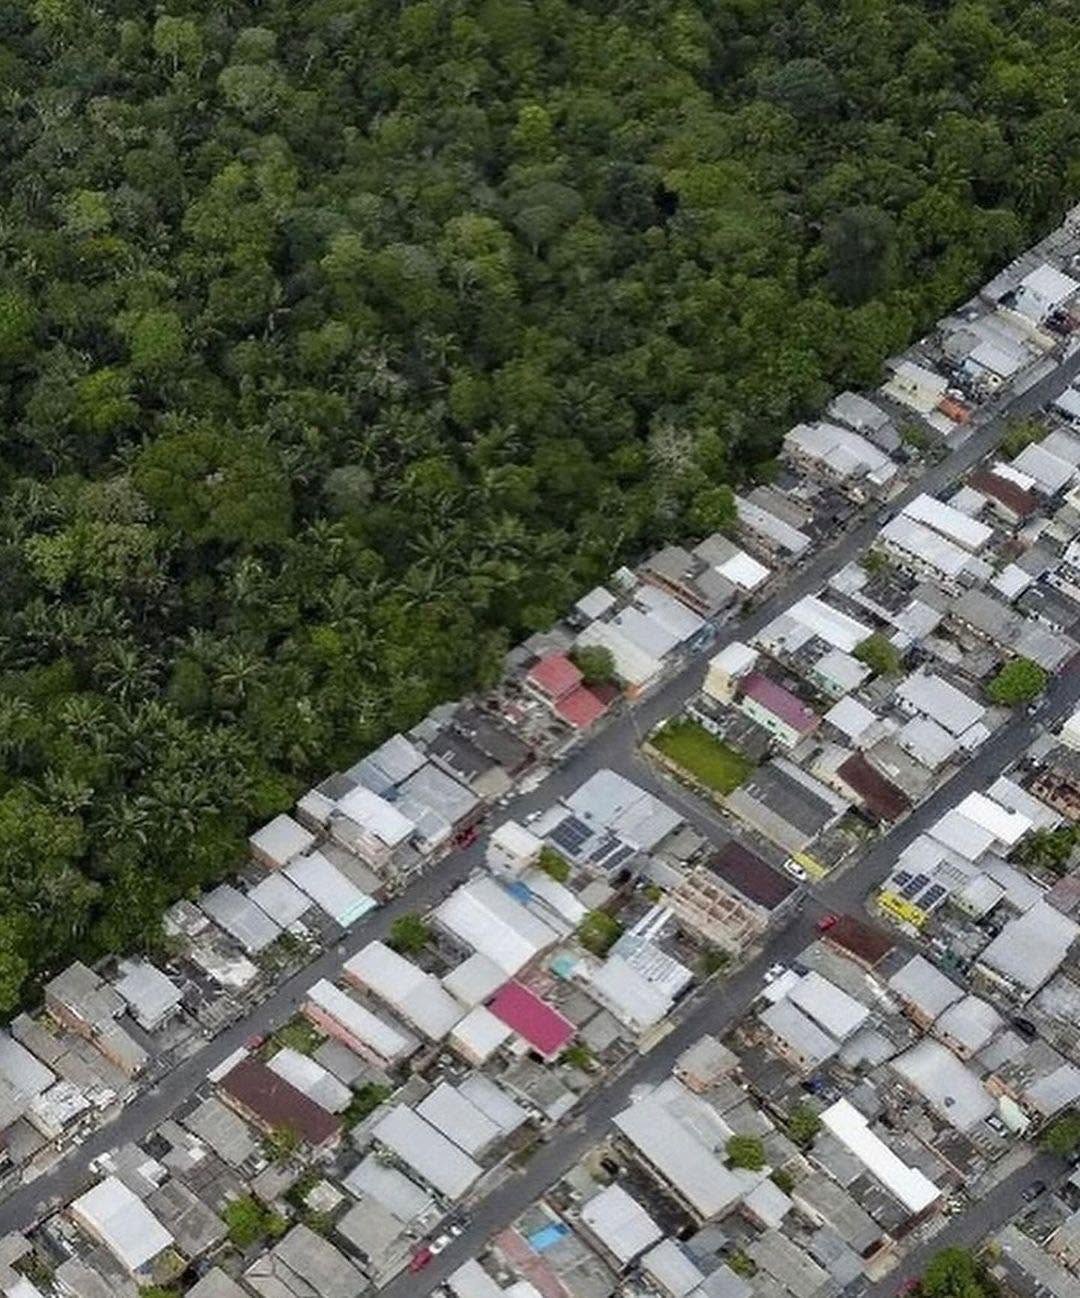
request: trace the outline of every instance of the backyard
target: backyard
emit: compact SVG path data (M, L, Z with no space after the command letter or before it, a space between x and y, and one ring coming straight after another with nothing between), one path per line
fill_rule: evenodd
M753 768L752 762L721 741L715 738L696 722L684 720L670 723L652 737L651 742L656 749L678 767L710 789L727 795L745 780Z

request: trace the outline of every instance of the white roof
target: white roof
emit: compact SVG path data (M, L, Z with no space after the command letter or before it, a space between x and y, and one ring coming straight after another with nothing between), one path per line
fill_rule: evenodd
M977 824L954 808L947 812L929 827L929 834L968 861L975 862L991 847L995 840L992 832Z
M896 693L898 699L943 727L952 735L959 736L984 717L986 710L982 705L937 675L915 671L897 686Z
M381 1160L375 1153L370 1153L344 1179L343 1185L352 1195L370 1197L379 1203L402 1222L407 1224L424 1217L435 1204L432 1196L397 1168Z
M1045 262L1020 280L1013 304L1013 310L1038 323L1054 310L1062 305L1080 289L1080 284L1069 276Z
M249 954L256 954L274 942L281 933L281 929L267 914L230 884L222 884L200 898L200 906L217 924L237 940Z
M523 860L534 860L543 848L543 842L527 828L515 820L510 819L497 826L492 832L490 838L491 845L501 849L511 856Z
M970 553L919 521L901 514L889 521L879 534L883 540L947 577L955 578L966 570L972 557Z
M663 665L657 658L644 650L611 622L593 622L578 635L576 643L580 646L600 646L608 649L612 656L616 675L626 684L639 687L647 684L659 674Z
M856 743L877 721L876 715L862 703L850 696L844 696L826 713L824 719Z
M888 986L904 1000L910 1002L927 1017L933 1019L962 998L962 990L921 955L916 954L889 979Z
M996 461L992 468L992 472L997 476L1013 482L1025 490L1032 490L1036 485L1036 479L1016 468L1013 464L1002 461Z
M935 770L957 752L959 744L956 738L928 716L920 715L908 719L895 736L898 744L931 770Z
M341 927L348 927L377 906L375 900L361 890L320 852L316 851L308 855L297 857L285 867L283 873L306 894Z
M485 954L509 976L516 973L539 953L555 943L560 938L558 933L514 898L491 877L481 876L459 887L436 908L434 917L438 923L475 950Z
M441 1041L464 1015L464 1009L433 975L427 973L382 942L373 940L345 963L344 970L346 977L384 1001L432 1041Z
M332 1113L340 1113L347 1108L352 1098L351 1090L314 1060L290 1047L283 1047L267 1060L267 1067L276 1074L321 1107Z
M941 1043L930 1038L924 1038L891 1062L891 1067L925 1098L936 1112L959 1131L967 1132L996 1110L997 1106L974 1073Z
M49 1088L56 1079L54 1073L22 1044L14 1040L5 1032L0 1032L0 1076L19 1093L29 1099L33 1099Z
M142 959L124 959L119 964L120 976L115 984L115 988L128 1004L136 1020L145 1025L154 1025L180 1003L183 997L181 989L163 972L150 962Z
M478 1155L502 1136L501 1128L451 1084L443 1081L415 1108L417 1113L470 1155Z
M621 1111L614 1119L615 1124L626 1138L641 1152L645 1159L703 1219L716 1217L732 1205L742 1194L743 1184L712 1145L705 1142L692 1120L679 1117L677 1105L665 1103L666 1095L658 1091Z
M925 493L920 493L902 511L904 516L917 520L972 552L980 551L993 535L992 528L966 515L959 510Z
M788 999L829 1034L843 1041L864 1023L869 1015L869 1009L815 971L805 974L788 992Z
M1020 812L1008 810L983 793L972 792L959 803L956 810L987 830L1001 843L1011 848L1032 828L1032 821Z
M473 1258L464 1263L447 1278L447 1283L455 1298L505 1298L505 1292Z
M736 639L720 650L710 659L709 668L715 668L732 676L737 676L753 668L759 656L758 651Z
M1035 991L1057 970L1080 931L1076 923L1047 903L1039 901L1023 914L1007 923L978 957L978 962L1029 991Z
M704 1274L679 1243L672 1237L666 1236L643 1256L640 1264L643 1273L654 1281L663 1292L674 1298L691 1298L692 1294L706 1278Z
M946 380L936 373L905 358L896 365L892 376L881 388L884 393L902 404L925 414L933 410L944 395L948 386Z
M1047 494L1053 495L1066 486L1076 474L1074 467L1066 461L1046 450L1040 444L1034 443L1028 446L1016 456L1012 462L1017 469L1035 479L1036 485Z
M507 980L506 972L487 956L479 952L475 952L443 977L442 984L460 1003L469 1008L485 1003Z
M871 634L871 628L827 604L816 596L807 595L792 604L787 611L789 616L793 617L834 648L850 653Z
M610 954L609 958L589 973L589 983L595 994L622 1023L640 1033L660 1022L671 1008L671 998L641 975L619 956Z
M660 619L631 605L614 617L608 625L616 628L628 639L645 653L655 659L662 659L680 643L680 638L666 627Z
M1072 420L1080 419L1080 391L1072 387L1067 388L1053 400L1052 405L1058 410Z
M769 578L771 570L741 549L737 553L716 566L716 570L731 583L746 591L754 591Z
M441 1194L452 1200L462 1197L479 1177L482 1169L472 1158L412 1110L401 1104L390 1109L372 1129L372 1135L418 1173L421 1178Z
M574 607L582 616L591 620L601 617L613 607L617 601L615 596L603 586L597 586L575 603Z
M130 1273L137 1273L174 1242L173 1236L130 1189L116 1177L109 1175L71 1204L70 1213L91 1235L103 1242Z
M273 920L283 928L287 928L301 919L313 905L311 899L294 884L280 871L268 875L247 892L248 898L257 905Z
M845 1099L840 1099L821 1113L822 1123L867 1169L871 1174L913 1214L920 1213L940 1197L941 1191L917 1168L907 1166L868 1126L866 1118Z
M641 1205L617 1183L613 1183L588 1200L581 1208L581 1220L621 1264L625 1265L664 1236L664 1232Z
M281 813L250 836L248 841L253 850L258 850L270 860L281 866L294 856L309 849L315 842L315 836L286 813Z
M337 802L337 810L356 824L372 833L388 847L396 847L410 837L415 830L415 824L397 810L387 801L362 785L358 785Z
M812 543L810 536L787 523L783 520L755 503L741 496L736 496L735 501L739 523L770 540L793 556L797 557L806 551Z
M473 1071L463 1079L458 1088L473 1104L495 1122L504 1134L510 1134L526 1123L529 1115L510 1095L485 1074Z
M809 458L823 461L836 473L845 477L855 474L873 473L886 481L896 473L896 466L885 454L857 432L821 421L813 424L798 424L785 435L785 444L801 452Z
M413 1039L372 1013L353 998L323 978L309 989L307 996L311 1002L340 1024L350 1035L373 1050L381 1058L391 1061L406 1057L417 1045Z
M1013 600L1032 584L1033 577L1015 564L1010 562L1000 570L991 581L991 585L1009 600Z
M690 639L699 633L706 624L704 619L666 591L650 585L642 585L634 595L635 603L647 613L650 619L660 624L681 643Z
M479 1063L485 1062L508 1040L514 1035L512 1029L495 1016L485 1005L477 1005L454 1026L449 1037L450 1044L459 1050L467 1060Z

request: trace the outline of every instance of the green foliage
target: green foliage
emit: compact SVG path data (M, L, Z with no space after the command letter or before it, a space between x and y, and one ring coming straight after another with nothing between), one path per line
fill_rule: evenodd
M287 1227L286 1221L264 1205L252 1195L246 1195L229 1201L222 1214L227 1229L230 1242L239 1249L246 1249L263 1239L279 1237Z
M1005 664L987 686L987 694L994 703L1004 706L1014 706L1030 702L1042 694L1048 683L1048 676L1045 670L1030 659L1018 657Z
M601 910L594 910L589 912L577 929L577 937L583 947L593 954L603 958L622 934L622 925L612 916Z
M590 1070L594 1065L593 1055L588 1046L580 1042L575 1042L565 1048L560 1057L562 1062L577 1069L585 1071Z
M1010 421L1000 445L1000 450L1003 455L1010 459L1020 454L1027 446L1039 441L1045 436L1046 428L1038 419L1015 419Z
M615 667L613 655L609 649L601 645L578 646L568 655L581 672L585 685L609 684L615 680Z
M541 849L537 863L540 869L558 882L564 883L569 879L571 872L571 866L561 854L551 847L546 845Z
M265 1152L272 1162L282 1164L289 1162L300 1146L300 1137L295 1128L287 1124L281 1124L273 1128L264 1139Z
M730 962L730 957L727 952L719 948L710 946L703 951L699 960L699 969L702 977L706 978L711 977L725 968Z
M918 452L925 452L931 446L931 439L927 430L922 426L912 421L904 422L901 431L901 440L904 445Z
M998 1287L978 1257L969 1250L958 1247L944 1249L935 1255L926 1268L919 1285L920 1293L927 1298L993 1298L998 1292Z
M1054 1119L1044 1131L1040 1139L1040 1148L1064 1158L1072 1156L1080 1147L1080 1111L1070 1110Z
M875 674L888 676L898 674L902 666L902 656L893 644L882 633L874 632L863 641L854 649L854 657L871 668Z
M31 0L6 7L2 41L0 343L0 478L0 796L29 816L0 812L0 1000L10 1008L37 974L117 945L152 948L164 906L219 879L244 859L246 835L305 789L444 701L490 684L509 644L552 622L578 594L648 548L731 526L734 489L761 475L787 426L818 413L834 390L879 383L882 363L1055 221L1080 192L1074 117L1063 109L1075 81L1075 25L1067 7L1007 0L992 11L920 0L902 6L596 5L498 0L476 6L259 0L158 6Z
M346 1127L350 1128L358 1124L390 1097L392 1093L391 1087L374 1083L365 1083L358 1088L351 1102L344 1112L343 1119Z
M787 1133L791 1140L802 1149L809 1148L821 1129L821 1121L816 1111L807 1103L798 1103L792 1108L787 1117L786 1126Z
M790 1194L796 1184L794 1176L789 1172L782 1168L776 1168L770 1174L770 1178L777 1187L786 1194Z
M271 1043L277 1049L290 1048L302 1054L311 1055L326 1038L305 1016L298 1015L273 1033Z
M726 1147L727 1162L730 1167L757 1171L765 1166L765 1153L763 1143L759 1137L748 1135L733 1135L727 1140Z
M392 949L403 955L415 954L424 949L430 940L431 934L428 927L420 916L412 913L407 913L396 918L391 925L388 944Z
M1036 830L1022 840L1014 855L1019 862L1031 868L1045 870L1060 876L1066 873L1074 850L1080 839L1080 827L1069 825L1063 825L1056 828Z
M738 1275L748 1278L753 1276L757 1272L757 1267L752 1258L741 1249L735 1249L726 1259L728 1266Z
M753 769L753 763L709 733L697 723L689 720L677 720L669 723L651 737L652 745L679 767L709 788L723 794L730 793L744 781Z

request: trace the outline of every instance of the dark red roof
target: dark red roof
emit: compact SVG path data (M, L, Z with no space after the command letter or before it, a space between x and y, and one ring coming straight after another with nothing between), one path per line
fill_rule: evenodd
M969 477L968 485L984 495L997 500L1007 508L1020 517L1026 517L1036 512L1037 500L1032 491L1007 478L988 470L980 470Z
M307 1144L314 1147L322 1146L340 1131L340 1121L256 1058L248 1056L221 1079L220 1086L224 1092L269 1129L284 1127L291 1129Z
M774 910L787 899L797 886L795 882L777 871L756 855L734 840L730 840L719 849L708 864L712 872L753 903L768 910Z
M741 679L741 693L750 698L798 732L807 733L817 726L820 718L796 696L782 685L761 673L751 672Z
M824 935L825 940L836 945L869 967L876 966L893 948L893 943L884 932L852 916L844 914L837 917L836 921Z
M866 809L876 818L888 821L894 821L911 809L911 804L908 796L870 764L861 753L854 753L837 768L837 774L862 800Z
M538 1053L546 1058L552 1057L568 1044L575 1032L574 1024L528 988L513 980L502 987L488 1005L491 1013L528 1042Z
M581 685L582 674L566 655L554 654L541 660L531 668L527 675L527 680L549 698L557 701Z
M556 701L554 705L555 712L572 726L578 729L586 729L606 713L608 707L590 689L580 686Z

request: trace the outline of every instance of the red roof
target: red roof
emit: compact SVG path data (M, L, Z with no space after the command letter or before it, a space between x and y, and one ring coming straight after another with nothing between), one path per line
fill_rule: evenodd
M531 668L527 675L527 680L550 699L559 700L580 686L583 675L565 654L555 654L541 660Z
M877 819L888 821L896 820L910 810L911 804L907 795L871 765L861 753L854 753L837 768L836 774L862 799L867 811Z
M586 729L607 711L607 705L589 689L579 686L558 700L553 707L556 713L569 724L578 729Z
M555 1009L528 988L515 981L510 981L499 990L487 1007L494 1015L523 1038L542 1056L549 1058L557 1054L574 1036L574 1025Z
M893 943L883 931L847 914L841 914L825 935L825 940L841 948L870 967L876 966L893 948Z
M1037 507L1037 500L1033 492L1008 479L988 470L982 470L969 477L969 485L982 494L995 499L1019 517L1026 517L1034 513Z
M808 733L816 727L819 721L817 714L781 684L758 672L751 672L741 679L742 693L753 700L793 729L801 733Z
M339 1132L341 1124L339 1119L316 1103L256 1058L249 1056L240 1062L221 1079L220 1086L227 1095L270 1130L280 1127L291 1129L307 1144L314 1147L322 1146Z

